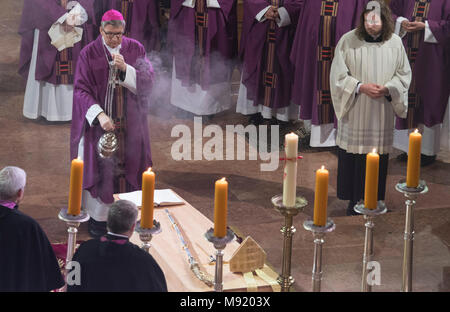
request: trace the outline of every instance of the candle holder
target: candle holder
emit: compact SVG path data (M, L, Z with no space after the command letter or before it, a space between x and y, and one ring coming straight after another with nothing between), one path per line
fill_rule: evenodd
M406 213L404 237L403 269L402 278L402 292L412 292L412 282L413 260L413 254L414 226L414 210L415 200L418 195L428 192L428 188L425 181L421 180L419 181L419 185L415 188L411 188L407 187L405 178L396 183L395 189L400 192L404 194L407 199L405 202L406 206Z
M68 208L65 207L61 209L58 215L58 218L66 223L68 227L68 240L67 244L66 265L66 270L68 264L72 259L75 252L76 242L76 237L80 223L88 221L90 217L85 211L81 210L79 214L75 216L68 214Z
M282 271L281 275L277 278L277 282L280 284L282 292L288 292L290 288L294 282L294 279L291 275L291 267L292 245L292 237L296 231L295 227L293 225L293 217L303 210L308 203L304 197L296 197L295 203L293 207L287 207L283 205L282 195L277 195L272 197L271 201L277 211L279 211L285 218L285 225L281 228L281 232L284 236L283 249L283 254Z
M135 230L139 235L140 240L144 243L143 244L140 248L149 253L149 249L151 246L150 242L153 236L153 235L161 233L162 231L160 224L160 223L155 220L153 220L153 225L155 225L151 228L142 228L140 224L140 219L136 224Z
M319 226L315 225L313 221L309 220L305 221L303 225L305 229L313 233L314 241L314 255L312 275L312 292L321 292L322 268L322 247L325 241L324 238L326 233L334 232L335 226L334 221L328 218L325 226Z
M223 292L223 255L224 255L223 251L228 243L230 243L235 237L235 235L231 229L227 229L227 234L223 237L218 237L214 236L214 229L210 228L204 235L209 242L213 244L216 250L215 272L214 283L214 290L217 292Z
M365 224L365 238L363 260L363 267L362 278L361 291L366 292L372 292L372 286L367 280L368 272L367 268L367 264L371 261L373 254L373 238L374 218L379 215L386 213L387 209L383 201L377 201L377 208L373 209L369 209L365 207L364 203L360 203L354 206L354 210L360 214L363 214L366 221Z

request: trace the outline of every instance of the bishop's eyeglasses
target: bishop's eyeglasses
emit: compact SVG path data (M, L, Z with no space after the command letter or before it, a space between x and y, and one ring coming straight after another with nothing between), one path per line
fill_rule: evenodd
M114 39L112 38L117 37L119 40L123 35L125 33L121 32L107 32L103 30L103 33L110 39Z

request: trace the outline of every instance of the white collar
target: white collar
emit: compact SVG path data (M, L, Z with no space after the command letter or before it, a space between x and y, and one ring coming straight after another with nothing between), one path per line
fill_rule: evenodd
M108 231L107 234L115 236L122 237L129 239L129 237L125 235L120 234L116 234Z
M111 55L112 54L119 54L121 48L121 44L116 47L117 48L112 48L107 45L102 35L102 41L105 47L107 48Z

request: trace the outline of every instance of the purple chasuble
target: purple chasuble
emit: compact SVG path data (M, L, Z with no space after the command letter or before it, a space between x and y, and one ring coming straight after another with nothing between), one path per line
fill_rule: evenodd
M122 13L126 23L125 36L136 40L143 44L147 52L159 49L159 43L160 39L159 30L159 11L158 2L153 0L96 0L95 10L97 25L101 26L101 18L105 12L111 9L114 9ZM96 33L98 35L98 29Z
M105 51L109 58L109 53L103 45L102 39L100 35L96 40L88 45L81 51L75 75L74 90L74 97L71 132L71 160L78 156L78 146L80 139L84 134L84 165L83 188L89 191L94 198L99 197L105 203L113 203L113 195L117 190L117 181L113 181L117 175L124 174L129 191L141 189L141 174L152 164L151 157L149 133L147 121L148 106L154 73L152 67L146 56L145 48L134 39L123 37L120 53L124 58L125 62L136 68L136 79L137 95L121 86L123 96L126 100L126 105L121 113L123 117L120 121L120 127L124 135L124 142L119 142L120 149L114 155L122 155L124 159L124 167L117 166L114 160L115 156L110 159L102 159L98 154L96 148L98 140L104 132L99 124L90 126L86 119L86 112L92 105L97 104L105 111L105 99L108 81L109 68ZM115 96L115 104L119 101Z
M75 71L78 56L82 48L94 39L93 35L95 27L93 23L94 15L93 6L94 0L77 0L86 11L89 18L87 22L80 26L83 30L82 40L78 42L71 48L67 48L60 52L51 44L51 40L48 32L50 28L60 17L64 15L67 11L61 4L61 0L24 0L21 22L19 29L19 33L22 37L21 44L19 66L19 74L25 79L27 79L30 65L33 47L35 29L39 29L39 42L38 46L35 79L41 81L45 81L54 84L72 84L72 79L61 78L61 74L69 74L72 78Z
M173 54L176 68L176 78L180 80L184 86L189 86L193 84L199 84L203 90L207 90L209 85L229 81L230 69L233 64L232 59L237 55L237 23L236 0L217 0L221 8L206 8L207 18L202 17L196 19L196 9L183 6L184 0L172 0L171 5L170 18L168 28L168 43ZM202 52L202 56L199 56L198 34L196 23L204 26L205 37ZM196 0L196 7L200 1ZM199 71L199 75L194 74Z
M430 29L438 43L432 43L424 42L424 30L420 31L418 49L409 56L415 88L412 83L409 90L408 103L408 117L405 119L397 118L396 123L396 129L402 129L415 128L419 123L429 127L442 123L450 94L450 1L446 0L422 0L423 6L427 8L426 15L423 22L428 21ZM413 17L416 0L392 0L390 6L393 13L394 22L399 17L404 17L410 21L414 21ZM406 50L411 44L412 34L406 34L403 38L404 45Z
M319 71L318 49L319 41L323 32L323 27L321 27L321 16L322 0L304 0L290 56L290 60L294 65L294 76L292 90L292 100L295 104L300 105L300 118L304 120L312 120L312 124L319 125L319 109L318 105L319 97L319 78L324 81L329 81L329 77L321 77ZM342 35L355 28L359 22L360 15L364 10L368 0L336 0L328 2L338 2L335 20L331 35L334 41L330 43L333 50Z
M289 107L293 73L292 65L289 59L290 52L294 36L300 10L303 0L285 0L280 2L279 7L284 7L288 13L292 24L280 28L275 22L273 31L270 26L271 21L258 22L255 18L260 11L273 3L269 0L248 0L244 2L244 8L243 25L241 38L239 55L243 62L242 71L242 83L247 87L247 99L252 100L255 105L264 105L273 108ZM272 71L268 73L267 66L272 67Z

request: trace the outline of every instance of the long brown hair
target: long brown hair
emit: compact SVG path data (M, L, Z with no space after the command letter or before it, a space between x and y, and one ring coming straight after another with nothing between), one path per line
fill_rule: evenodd
M381 38L383 42L390 39L394 31L394 24L391 11L388 5L386 5L384 1L376 0L380 6L380 15L382 22L383 26L382 24ZM365 28L365 15L370 12L374 10L375 8L365 9L362 13L360 17L360 21L358 26L356 29L356 34L359 39L363 40L368 34Z

